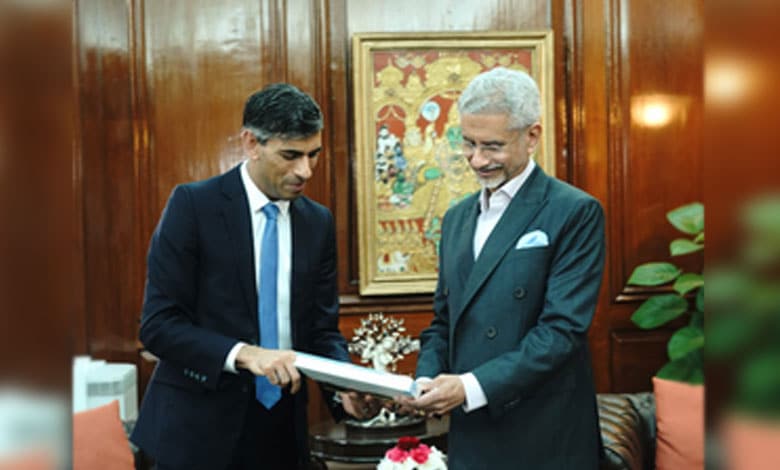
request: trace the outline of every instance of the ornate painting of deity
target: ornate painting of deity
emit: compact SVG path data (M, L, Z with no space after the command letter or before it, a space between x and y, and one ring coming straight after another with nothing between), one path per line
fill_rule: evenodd
M355 113L355 161L358 215L360 294L368 295L432 293L435 288L438 266L438 250L442 217L447 209L480 188L463 155L457 105L458 96L471 79L481 72L499 66L527 71L540 85L543 110L543 141L534 158L548 174L555 174L554 147L552 32L428 33L358 33L353 38L353 82Z

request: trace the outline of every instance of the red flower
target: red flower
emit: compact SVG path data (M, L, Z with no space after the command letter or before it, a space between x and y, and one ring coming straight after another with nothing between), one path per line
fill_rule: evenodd
M428 459L431 450L428 446L424 444L420 444L419 446L409 451L411 457L419 464L425 463Z
M400 449L407 451L416 447L421 444L419 438L407 436L404 436L399 438L397 445Z
M397 446L396 446L386 452L385 456L392 461L400 463L404 461L409 455L408 451L403 450Z

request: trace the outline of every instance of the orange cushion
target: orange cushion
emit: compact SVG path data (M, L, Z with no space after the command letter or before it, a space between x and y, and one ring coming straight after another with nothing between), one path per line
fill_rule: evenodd
M73 419L73 470L104 470L109 468L119 470L134 470L134 460L127 437L119 417L119 404L116 400L106 405L74 414Z
M0 457L0 470L56 470L56 465L53 456L44 451L38 452L34 451L22 452L16 455Z
M726 452L725 456L728 463L728 468L732 470L776 470L778 466L778 454L780 450L780 423L766 419L760 419L753 417L734 415L726 416L720 425L720 438Z
M695 470L704 468L704 385L692 385L653 377L653 382L656 404L657 437L656 460L656 470Z

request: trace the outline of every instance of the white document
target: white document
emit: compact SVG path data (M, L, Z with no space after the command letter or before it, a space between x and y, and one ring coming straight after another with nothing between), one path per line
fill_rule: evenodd
M357 391L390 398L401 395L412 396L418 396L417 388L413 379L408 376L380 371L370 368L296 351L295 366L303 373L314 380L332 385L339 389Z

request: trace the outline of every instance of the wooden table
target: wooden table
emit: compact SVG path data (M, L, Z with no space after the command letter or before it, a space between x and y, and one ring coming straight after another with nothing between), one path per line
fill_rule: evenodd
M404 436L415 436L429 446L434 446L446 454L447 444L447 434L449 427L449 416L441 419L432 418L411 427L376 429L366 429L348 426L343 423L324 422L310 427L310 440L311 452L314 457L321 459L349 463L376 463L383 457L385 452L396 444L399 437Z

